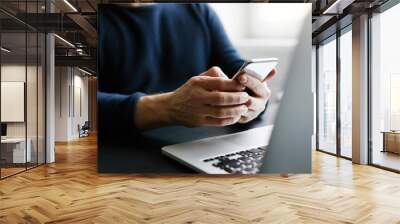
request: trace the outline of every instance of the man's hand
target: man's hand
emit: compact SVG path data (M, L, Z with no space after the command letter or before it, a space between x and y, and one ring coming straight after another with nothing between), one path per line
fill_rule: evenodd
M264 81L262 82L255 78L251 76L244 73L237 78L238 82L243 85L247 87L252 93L250 96L249 100L246 104L248 108L248 112L239 119L238 123L246 123L256 118L259 114L265 110L266 104L271 95L271 90L268 88L267 81L271 80L276 74L276 70L274 68L268 75Z
M225 79L222 71L218 67L214 67L198 76L193 77L180 87L172 92L161 94L145 96L141 97L137 104L134 116L135 125L141 129L148 129L163 126L181 124L189 127L200 126L224 126L236 123L245 115L249 112L246 104L250 98L248 94L244 92L245 86L235 80Z
M191 127L196 126L224 126L236 123L242 116L248 112L247 106L245 105L249 99L249 95L244 91L245 87L236 81L222 78L224 73L217 67L213 67L201 75L193 77L187 82L175 91L173 92L170 103L170 107L171 121Z

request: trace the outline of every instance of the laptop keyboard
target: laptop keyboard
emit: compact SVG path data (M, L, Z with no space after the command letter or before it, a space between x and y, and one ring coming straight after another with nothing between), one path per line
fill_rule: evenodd
M266 147L257 147L259 148L254 148L237 152L215 157L202 160L204 162L209 163L213 166L224 170L229 173L234 174L254 174L258 172L262 164L262 159L266 151Z

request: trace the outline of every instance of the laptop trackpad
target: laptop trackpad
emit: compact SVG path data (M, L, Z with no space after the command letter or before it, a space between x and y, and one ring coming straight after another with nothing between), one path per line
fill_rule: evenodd
M271 136L272 130L272 126L264 126L266 127L255 128L250 130L221 137L221 141L240 146L243 149L264 146L268 145L270 136Z

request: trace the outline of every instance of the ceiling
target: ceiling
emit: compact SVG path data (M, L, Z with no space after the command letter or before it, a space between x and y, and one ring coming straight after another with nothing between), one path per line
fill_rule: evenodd
M94 71L96 67L96 49L97 41L96 16L98 4L105 3L131 3L134 1L124 0L47 0L47 8L46 5L46 0L1 0L0 5L0 21L2 33L7 33L1 37L6 39L1 43L12 43L7 46L17 50L16 52L24 50L25 42L25 38L22 38L25 30L43 32L55 32L62 38L55 38L56 48L56 64L61 65L86 66ZM263 2L300 3L312 3L313 13L312 21L313 25L313 43L331 34L328 32L335 32L333 28L337 21L346 17L356 16L367 9L371 9L384 3L388 0L278 0L260 1ZM34 51L34 44L29 44L28 52ZM48 13L51 7L53 13Z

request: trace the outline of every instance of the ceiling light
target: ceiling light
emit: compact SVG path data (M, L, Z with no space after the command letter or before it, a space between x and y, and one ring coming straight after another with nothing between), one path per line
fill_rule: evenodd
M343 13L343 9L344 9L354 2L354 0L337 0L326 9L324 11L322 14L339 14Z
M73 48L75 48L75 45L65 39L60 36L56 34L53 35L63 42L69 46Z
M67 4L74 12L78 12L78 10L67 0L63 0L65 4Z
M85 70L78 67L78 70L90 76L93 75L91 73Z
M10 53L12 51L4 47L1 47L1 51L3 51L7 53Z
M78 55L83 55L84 54L83 49L79 48L77 48L76 51Z

